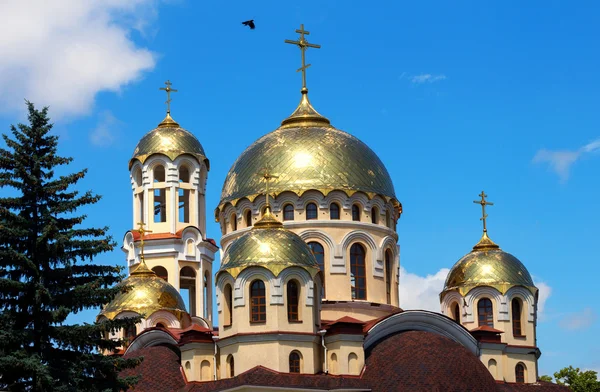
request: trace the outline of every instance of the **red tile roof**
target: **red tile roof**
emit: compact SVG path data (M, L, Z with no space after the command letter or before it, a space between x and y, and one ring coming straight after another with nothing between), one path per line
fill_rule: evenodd
M529 384L520 384L514 383L498 382L497 387L497 392L568 392L571 390L565 386L561 386L548 382L538 381L537 383Z
M125 355L124 358L139 357L145 358L140 365L133 369L126 369L120 374L123 376L139 376L139 381L133 390L137 392L170 392L178 390L185 386L185 380L180 365L180 359L178 355L168 347L160 346L155 346L141 349Z
M502 331L486 325L484 325L470 330L470 332L484 332L495 333L499 334L500 333L505 333Z

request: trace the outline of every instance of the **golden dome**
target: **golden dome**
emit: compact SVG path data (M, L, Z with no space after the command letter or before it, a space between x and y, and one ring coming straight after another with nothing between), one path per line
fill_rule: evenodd
M179 320L186 311L184 302L179 292L171 284L159 277L142 262L126 279L122 281L119 285L124 286L130 286L130 290L126 292L118 294L112 301L103 308L98 317L103 316L109 319L112 319L122 312L129 311L137 313L146 317L159 310L164 310L174 314Z
M319 114L311 105L305 90L303 90L301 103L291 116L285 120L278 129L260 138L240 155L231 168L224 183L218 212L228 201L234 204L240 199L246 197L252 201L259 195L264 193L264 179L257 174L269 166L269 171L279 176L269 184L270 190L276 195L286 191L292 191L299 195L308 190L318 190L326 194L333 190L344 190L349 196L357 191L365 192L371 197L377 194L392 200L397 205L393 183L384 165L375 153L365 144L355 137L330 125L329 120Z
M253 266L264 267L277 276L286 268L295 266L305 269L314 277L319 271L319 267L311 250L300 236L284 228L282 224L271 215L269 207L264 216L252 229L235 240L225 253L218 274L227 270L235 279L243 269Z
M143 163L150 156L154 154L162 154L174 160L181 155L188 154L197 158L200 162L204 161L209 168L209 161L206 157L203 147L195 136L183 128L167 114L164 120L153 130L147 133L138 143L129 164L130 169L135 159Z
M537 290L529 273L524 265L514 256L504 251L488 237L485 231L479 242L474 246L472 251L463 257L453 266L448 274L442 294L455 289L464 297L474 287L487 286L495 288L504 294L513 286L523 286L535 295Z

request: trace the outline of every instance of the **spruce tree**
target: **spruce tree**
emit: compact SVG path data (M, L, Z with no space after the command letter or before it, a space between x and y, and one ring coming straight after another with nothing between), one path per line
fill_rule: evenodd
M67 325L65 321L68 315L86 309L97 308L111 301L123 288L114 286L121 280L120 270L113 266L93 264L93 258L98 254L112 250L115 244L105 228L86 228L81 226L86 216L77 212L79 208L97 203L101 197L89 192L82 194L72 188L86 175L86 170L60 176L55 176L54 169L72 163L72 158L57 156L58 137L50 134L52 126L48 116L48 107L37 111L32 103L27 102L29 125L10 126L13 139L3 133L6 149L0 147L0 226L0 390L21 391L122 391L135 383L135 378L119 378L119 371L139 364L140 359L124 359L115 355L102 355L113 353L124 342L108 340L108 333L136 323L138 319L119 320L88 324Z

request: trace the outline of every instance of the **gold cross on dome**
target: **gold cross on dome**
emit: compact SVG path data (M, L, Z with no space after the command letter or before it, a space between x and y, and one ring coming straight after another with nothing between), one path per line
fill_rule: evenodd
M312 64L305 64L305 52L307 48L319 48L322 46L315 44L311 44L305 39L305 35L309 35L310 33L304 30L304 26L305 25L301 24L300 29L295 30L295 32L300 34L298 41L286 40L283 42L296 45L301 49L301 56L302 66L295 72L302 72L303 83L302 87L304 91L306 88L306 69Z
M170 95L171 92L177 92L179 91L171 88L172 82L171 84L170 80L167 80L165 83L166 87L162 87L158 89L166 92L167 94L167 101L165 102L167 105L167 114L170 114L170 104L171 100Z
M266 185L266 192L265 190L266 196L266 206L268 207L270 206L269 201L269 183L271 180L279 178L279 176L271 174L268 166L264 168L263 169L263 173L261 173L261 176L265 179Z
M139 222L138 224L139 228L140 229L136 230L140 235L141 240L140 241L140 260L142 263L145 262L144 257L144 237L146 233L151 233L152 231L144 229L145 223L143 222Z
M488 202L485 198L489 195L486 195L483 190L478 196L480 196L482 200L476 201L472 201L476 204L480 204L482 207L482 218L479 219L483 221L483 230L485 234L487 232L486 221L486 220L488 216L485 211L486 206L489 205L491 206L495 204L491 202Z

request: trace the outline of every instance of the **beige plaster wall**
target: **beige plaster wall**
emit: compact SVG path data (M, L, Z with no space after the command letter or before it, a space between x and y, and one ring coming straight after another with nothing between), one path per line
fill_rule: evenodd
M331 343L326 343L328 349L329 367L329 373L335 375L359 375L364 367L365 360L364 355L364 351L362 346L362 342L343 340L339 340ZM351 353L356 354L358 363L355 371L350 371L349 366L349 357ZM337 366L331 366L332 353L337 356Z
M214 344L193 344L194 348L186 348L184 345L181 349L181 361L182 367L186 375L187 381L210 381L214 380L213 366L214 358ZM203 361L207 361L210 366L203 376L202 372L202 365ZM190 365L189 370L186 365L189 361Z

